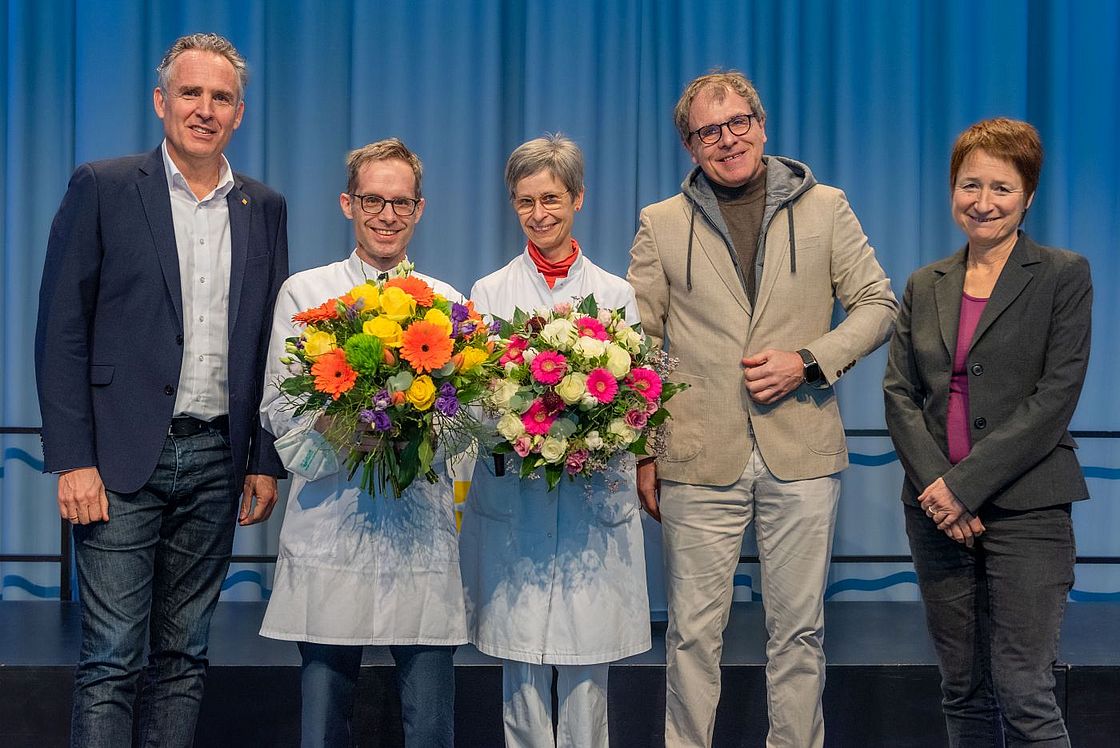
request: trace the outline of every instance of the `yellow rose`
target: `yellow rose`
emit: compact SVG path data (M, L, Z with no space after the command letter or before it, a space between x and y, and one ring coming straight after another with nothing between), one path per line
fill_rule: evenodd
M485 350L474 347L467 347L461 352L462 360L458 370L462 372L470 371L486 361L489 355Z
M449 337L452 331L452 322L448 316L438 309L432 307L425 315L423 320L440 326Z
M304 334L304 351L307 356L312 358L316 358L336 348L337 346L334 334L309 328Z
M426 375L422 375L415 378L406 392L406 399L418 410L423 411L431 408L434 403L436 396L436 389L430 376Z
M380 302L383 315L392 321L399 322L403 321L410 317L415 310L416 302L412 296L400 288L393 286L383 290L380 295Z
M566 375L555 388L556 395L559 395L566 404L571 405L578 403L587 391L586 385L587 375L579 372L573 372Z
M354 287L348 293L356 301L362 301L361 312L377 312L379 305L380 293L376 285L370 282L367 282Z
M363 332L379 338L385 346L394 347L400 347L402 343L403 330L398 323L384 316L378 316L363 322Z

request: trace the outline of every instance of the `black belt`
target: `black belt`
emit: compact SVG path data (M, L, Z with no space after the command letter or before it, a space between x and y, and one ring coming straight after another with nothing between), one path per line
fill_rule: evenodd
M222 415L210 421L205 421L189 416L176 417L172 419L168 431L168 435L178 437L191 437L209 431L215 431L227 436L229 432L229 420L228 415Z

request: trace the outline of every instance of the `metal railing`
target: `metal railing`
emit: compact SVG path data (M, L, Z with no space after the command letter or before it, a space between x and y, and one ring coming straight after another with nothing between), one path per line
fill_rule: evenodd
M59 599L68 600L72 598L72 542L69 522L60 519L60 552L56 554L0 554L0 562L59 563ZM831 563L911 563L912 559L908 554L892 555L833 555ZM273 554L255 555L251 554L233 554L230 563L275 563L277 557ZM1074 438L1120 439L1120 431L1083 430L1070 432ZM1092 565L1120 565L1120 557L1102 556L1076 556L1076 563ZM888 437L887 429L845 429L845 437ZM11 434L39 435L41 427L0 427L0 435ZM739 563L759 563L759 558L755 555L740 555Z

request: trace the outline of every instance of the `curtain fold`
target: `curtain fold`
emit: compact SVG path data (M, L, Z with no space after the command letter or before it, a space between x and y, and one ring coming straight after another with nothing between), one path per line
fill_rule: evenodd
M410 254L418 266L463 290L519 252L523 239L503 185L503 163L514 146L545 132L563 131L581 144L587 160L585 207L576 220L575 235L598 264L623 275L640 207L673 195L691 164L672 122L673 107L686 81L714 67L740 69L754 80L768 112L766 150L808 162L820 181L845 189L900 297L909 272L958 248L963 238L950 219L946 163L955 134L976 119L1001 114L1031 120L1041 132L1048 157L1026 229L1040 242L1070 247L1090 257L1097 289L1093 355L1076 429L1120 429L1120 406L1110 374L1117 366L1118 275L1120 128L1120 4L1103 0L950 0L902 3L892 0L570 0L479 0L469 3L429 0L249 0L235 4L187 4L165 0L8 0L0 17L0 229L4 242L0 306L0 426L38 426L32 353L38 287L49 226L73 168L85 161L153 149L163 134L150 102L158 58L177 35L208 29L227 35L248 59L251 73L244 121L227 154L234 168L267 182L287 196L293 272L342 258L354 239L338 207L347 150L387 136L399 136L424 160L426 209ZM852 438L856 465L845 475L837 554L906 553L897 499L901 471L885 439ZM4 459L0 482L0 553L50 553L59 546L53 478L35 472L40 453L36 437L0 436ZM1105 531L1119 522L1120 441L1088 440L1081 453L1097 501L1077 508L1079 548L1085 554L1120 556L1120 542ZM839 388L848 428L882 429L882 350L859 365ZM47 596L58 581L49 564L0 564L0 596ZM227 596L255 599L268 592L268 567L240 568ZM238 553L273 552L280 516L266 526L238 532ZM872 566L835 568L835 579L887 578L898 569ZM1095 591L1120 594L1120 574L1086 576ZM850 596L914 595L906 581Z

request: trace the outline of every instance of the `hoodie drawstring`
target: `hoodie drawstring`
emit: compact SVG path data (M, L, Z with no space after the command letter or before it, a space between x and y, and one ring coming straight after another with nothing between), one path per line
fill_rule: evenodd
M795 239L792 203L787 206L788 223L788 227L790 246L790 273L796 273L796 244Z
M691 208L687 254L686 275L686 288L689 293L692 289L691 267L693 240L693 235L695 219L697 208L695 201L690 200Z

